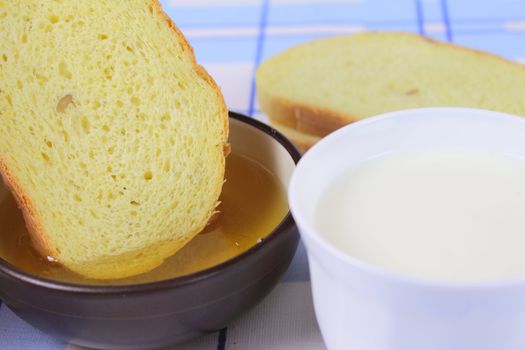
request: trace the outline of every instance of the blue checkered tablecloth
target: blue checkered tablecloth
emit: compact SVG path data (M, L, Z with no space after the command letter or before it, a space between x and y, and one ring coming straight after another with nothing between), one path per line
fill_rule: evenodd
M258 106L253 78L256 67L261 61L293 45L316 38L357 32L365 30L390 30L415 32L434 38L496 53L507 58L525 63L525 0L259 0L162 0L164 8L185 34L194 48L199 62L205 66L221 87L230 109L266 121ZM261 304L224 330L187 344L174 347L183 350L233 349L295 349L299 350L324 349L313 311L305 250L301 245L292 265L282 282ZM78 349L78 347L55 340L24 323L0 302L0 350L33 350Z

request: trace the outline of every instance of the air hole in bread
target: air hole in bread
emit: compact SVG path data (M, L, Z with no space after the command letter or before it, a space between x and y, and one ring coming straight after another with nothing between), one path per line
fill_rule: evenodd
M72 77L72 73L68 70L67 65L64 61L61 61L59 64L58 68L59 72L60 75L67 79L71 79Z
M150 171L146 171L144 174L144 178L147 182L148 181L153 179L153 173Z
M69 134L64 130L61 131L61 132L64 138L64 141L67 142L69 141Z
M104 75L106 80L112 80L113 76L112 74L114 69L112 68L114 67L108 67L104 69Z
M50 160L50 158L46 153L42 152L41 155L43 159L47 162L51 161Z
M87 117L82 117L81 121L81 125L83 130L85 134L89 134L90 130L90 125L89 121Z

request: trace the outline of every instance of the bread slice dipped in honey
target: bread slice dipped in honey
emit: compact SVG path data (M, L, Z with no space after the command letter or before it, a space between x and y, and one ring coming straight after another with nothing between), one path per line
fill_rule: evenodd
M303 151L331 132L349 123L386 112L412 108L440 106L451 106L481 108L521 115L525 115L525 66L511 62L491 54L433 40L409 33L383 32L366 32L352 35L320 39L297 45L265 61L258 69L256 79L258 96L261 108L270 118L272 125L291 138Z
M120 278L137 274L153 269L176 252L203 229L215 210L224 180L225 158L223 150L227 142L228 126L227 110L222 95L211 77L196 62L192 49L181 33L162 10L157 0L87 0L83 1L0 1L0 168L4 179L19 203L35 244L42 254L52 257L71 270L91 278Z

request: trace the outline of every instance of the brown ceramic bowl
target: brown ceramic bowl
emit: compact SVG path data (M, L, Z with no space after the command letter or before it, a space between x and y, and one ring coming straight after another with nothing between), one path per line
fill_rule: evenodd
M40 330L71 343L94 348L121 349L148 349L186 341L192 338L221 329L242 313L252 307L269 293L289 266L297 247L299 237L292 217L288 213L277 227L259 244L237 257L208 269L190 275L153 283L118 286L92 286L61 283L32 276L0 259L0 297L18 316ZM274 172L286 186L300 155L286 138L268 126L250 118L230 112L230 142L235 149L257 160Z

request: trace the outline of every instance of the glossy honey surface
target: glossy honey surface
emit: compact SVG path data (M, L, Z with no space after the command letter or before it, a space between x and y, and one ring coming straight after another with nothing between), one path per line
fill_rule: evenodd
M234 152L227 159L225 181L218 209L219 213L199 235L173 256L167 259L161 266L150 272L129 278L118 280L90 280L78 275L40 255L34 250L21 213L12 197L8 196L0 201L0 257L28 273L55 280L73 283L92 284L120 284L143 283L172 278L200 271L231 259L262 241L280 222L285 216L288 210L285 191L275 175L256 161Z

